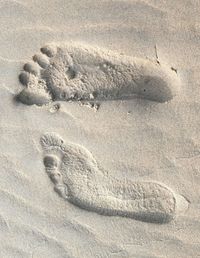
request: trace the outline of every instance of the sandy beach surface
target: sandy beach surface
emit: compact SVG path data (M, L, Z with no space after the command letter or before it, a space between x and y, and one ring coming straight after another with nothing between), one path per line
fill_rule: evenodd
M200 257L200 126L200 2L196 0L157 1L153 0L70 0L0 0L0 7L0 150L0 258L122 258L193 258ZM62 70L67 61L69 51L74 65L67 70L68 81L76 86L81 81L77 74L85 75L86 85L99 86L94 91L100 97L101 87L105 89L100 99L86 89L79 89L66 101L59 99ZM23 66L39 53L40 57L36 60L42 67L43 75L36 75L37 83L26 76L35 71L31 65ZM30 94L16 98L27 86L21 84L19 78L20 73L22 82L32 89ZM128 88L116 100L113 96L123 83ZM134 97L130 94L132 74L137 75L134 79ZM53 42L57 52L53 52L44 46ZM140 89L145 83L149 85L150 92L144 88ZM49 90L34 87L45 84ZM84 92L85 101L77 97ZM48 68L45 62L51 62ZM110 98L103 98L108 94Z

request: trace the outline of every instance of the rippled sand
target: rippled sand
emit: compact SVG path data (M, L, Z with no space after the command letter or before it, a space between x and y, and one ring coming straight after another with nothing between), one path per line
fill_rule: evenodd
M200 228L199 196L200 174L200 135L199 131L200 123L200 74L200 50L199 45L200 23L199 13L200 3L196 1L155 1L151 0L79 1L38 1L19 1L1 0L0 5L0 46L0 97L0 144L1 177L0 182L0 257L75 258L113 257L148 258L168 257L197 258L200 252L199 232ZM25 88L20 84L18 77L24 66L41 47L50 42L77 42L109 50L132 57L152 60L167 64L177 74L181 81L180 93L168 102L162 103L136 98L138 99L99 101L97 106L89 102L53 102L43 106L25 105L16 100L16 96ZM53 184L46 173L43 162L43 153L40 143L41 136L48 132L54 132L60 135L67 141L80 145L89 150L98 162L107 172L107 176L135 181L156 181L162 183L187 200L190 207L168 223L162 224L150 223L119 216L106 216L80 208L61 198L53 189Z

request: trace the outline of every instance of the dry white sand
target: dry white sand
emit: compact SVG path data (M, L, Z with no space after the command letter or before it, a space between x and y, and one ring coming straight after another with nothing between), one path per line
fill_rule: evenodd
M70 258L119 257L141 258L176 257L184 258L199 257L200 251L199 235L200 231L200 135L199 131L200 123L200 61L200 20L199 16L200 4L197 0L156 1L152 0L77 1L1 0L0 5L0 66L0 111L0 158L1 162L0 193L0 257ZM45 68L49 61L37 55L34 59L45 69L45 75L36 75L37 81L23 75L21 79L25 86L20 83L18 76L25 71L36 73L34 66L24 66L36 54L40 53L40 48L52 42L65 50L54 59L50 58L51 68ZM80 79L75 73L86 75L86 88L79 88L73 93L58 91L57 85L63 85L63 63L69 61L66 56L69 49L69 45L73 47L79 44L80 54L71 58L75 66L74 70L67 69L67 78L72 80L73 85L80 85ZM141 91L136 87L145 85L147 77L150 91ZM107 66L97 72L97 67L105 61ZM23 95L18 95L28 86L32 90ZM87 56L81 51L87 44L89 50ZM123 84L132 86L116 92ZM120 72L122 77L113 75L113 71ZM135 83L131 84L130 75L134 75ZM59 68L56 72L51 67ZM78 101L67 101L72 98ZM103 87L103 93L98 91ZM78 100L84 98L84 103ZM126 67L131 68L127 73ZM89 99L96 98L90 103ZM94 89L95 84L100 86Z

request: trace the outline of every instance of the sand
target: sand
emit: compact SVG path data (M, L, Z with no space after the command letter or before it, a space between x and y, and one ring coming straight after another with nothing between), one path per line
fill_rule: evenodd
M133 0L97 1L35 1L1 0L0 5L1 50L0 55L0 87L1 91L0 142L1 177L0 182L0 257L72 258L117 257L143 258L174 257L186 258L191 257L199 257L200 249L199 233L200 229L199 195L200 175L200 145L199 136L200 116L199 33L200 35L199 1L190 0L174 1Z

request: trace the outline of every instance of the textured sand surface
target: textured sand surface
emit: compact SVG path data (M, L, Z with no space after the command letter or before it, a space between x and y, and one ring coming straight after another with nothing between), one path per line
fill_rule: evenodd
M0 175L0 257L5 258L31 257L42 258L78 258L111 257L150 258L199 257L200 251L199 233L200 229L200 135L199 131L200 123L200 61L200 19L199 15L200 3L194 0L160 1L147 0L81 1L1 0L0 5L0 97L0 158L1 164ZM100 49L106 49L121 55L167 65L168 69L180 78L180 90L169 101L161 102L142 98L120 99L101 99L96 102L66 101L51 101L44 106L22 104L16 97L24 88L17 77L24 71L24 64L28 63L35 54L39 54L40 48L51 42L61 45L67 42L71 45L75 42ZM83 162L80 171L84 171L86 157L93 157L92 168L88 165L87 171L93 171L99 167L105 171L108 182L101 194L108 190L119 197L121 190L122 182L157 182L168 190L162 192L163 196L172 201L164 210L166 214L170 214L170 220L165 223L156 223L148 219L145 223L141 218L141 210L144 206L149 213L153 206L144 202L147 191L136 186L128 192L126 186L119 198L135 197L139 193L143 194L137 206L140 216L135 218L128 216L123 205L118 209L103 215L96 207L96 196L89 192L91 200L86 208L80 200L80 192L71 192L71 196L78 196L75 202L62 199L62 191L58 194L54 190L55 185L59 183L59 172L62 176L64 184L66 179L66 164L76 168L70 172L80 186L91 181L80 178L77 174L76 162L70 158L61 162L63 168L55 171L56 163L50 159L44 159L46 154L55 155L42 148L41 141L43 136L52 132L61 137L67 146L80 146L78 160ZM150 190L147 196L156 196L155 191ZM102 182L97 179L90 189ZM48 167L55 169L52 174L48 174ZM174 210L177 202L183 205ZM40 60L40 66L45 64L44 59ZM162 205L156 207L157 215ZM75 191L73 181L70 188ZM99 187L94 189L99 195ZM118 180L110 183L111 178ZM184 207L187 201L188 208Z

